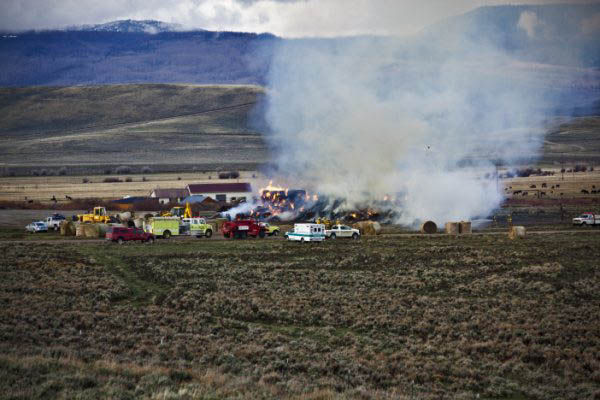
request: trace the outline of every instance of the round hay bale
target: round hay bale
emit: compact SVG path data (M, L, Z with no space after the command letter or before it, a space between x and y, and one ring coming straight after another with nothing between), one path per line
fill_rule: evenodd
M76 224L76 237L84 237L84 226L88 224L84 224L78 223L80 224Z
M61 236L74 236L76 235L76 231L75 224L73 221L65 220L61 222L59 226L60 228L60 232Z
M100 237L100 230L99 225L101 224L82 224L83 229L83 236L87 238L96 238Z
M373 236L378 235L381 231L381 226L378 222L374 221L363 221L355 223L352 227L355 229L358 229L362 235L369 236Z
M458 235L460 231L459 230L459 223L457 222L446 222L445 227L445 233L451 235Z
M509 239L513 240L519 238L524 238L526 235L526 230L524 226L513 226L510 230L508 234Z
M118 216L121 221L126 221L132 218L132 214L130 211L126 211L126 212L119 213Z
M472 232L472 226L471 221L461 221L459 224L459 233L462 234L471 234Z
M424 233L429 234L433 234L437 232L437 225L432 221L426 221L421 227L421 232Z

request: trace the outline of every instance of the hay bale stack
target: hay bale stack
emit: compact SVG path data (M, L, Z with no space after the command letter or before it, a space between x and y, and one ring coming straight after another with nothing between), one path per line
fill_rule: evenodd
M378 235L381 231L381 226L378 222L372 221L362 221L356 223L351 226L355 229L357 229L360 231L361 235L369 236L373 236Z
M61 237L62 236L75 236L76 234L76 226L74 222L73 221L65 220L66 221L61 221L60 225L59 223Z
M124 212L122 212L118 214L120 221L127 221L131 219L132 217L132 213L128 211Z
M526 230L524 226L513 226L510 230L508 235L509 239L513 240L519 238L524 238L526 234Z
M84 225L88 225L86 224L78 223L80 224L76 224L76 237L84 237Z
M432 221L427 221L422 225L421 230L421 232L424 233L429 234L433 234L437 232L437 225Z
M462 234L471 234L472 232L472 225L470 221L463 221L459 222L459 233Z
M458 235L460 232L460 226L458 222L446 222L445 227L445 233L451 235Z
M83 236L87 238L96 238L100 237L100 230L99 225L101 224L97 224L93 223L95 224L81 224L82 228Z

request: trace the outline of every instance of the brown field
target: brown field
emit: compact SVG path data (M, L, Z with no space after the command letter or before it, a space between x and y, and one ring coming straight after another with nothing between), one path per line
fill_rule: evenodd
M0 201L21 201L26 198L45 202L49 202L53 195L60 201L65 201L67 195L73 198L92 198L111 199L120 198L127 195L134 196L147 196L155 187L170 188L183 188L190 183L213 182L233 182L233 180L217 180L218 172L196 172L194 173L180 173L112 175L91 175L86 177L70 176L14 177L0 177ZM504 179L498 182L504 189L505 195L509 198L522 198L529 199L542 197L548 199L573 198L600 198L600 192L596 194L591 193L592 190L600 190L600 169L591 172L565 173L563 178L559 168L554 176L532 176L524 178ZM266 177L256 171L240 171L240 177L237 181L250 182L256 190L265 184ZM108 176L121 178L122 183L102 183ZM518 190L527 192L526 197L521 194L513 195ZM133 182L125 182L127 176L131 178ZM582 188L588 190L588 194L581 193ZM84 178L88 179L90 183L82 183ZM533 184L537 188L530 188ZM561 186L553 188L556 184ZM547 187L541 187L545 183Z
M600 397L600 275L598 269L598 229L534 235L510 242L504 234L451 238L443 235L421 237L387 235L356 241L331 241L320 244L289 243L280 239L235 241L209 240L159 241L153 245L129 244L122 246L91 242L0 242L3 257L0 263L0 369L1 399L81 398L216 399L220 398L363 399L594 399Z
M510 198L545 198L550 199L573 198L595 198L600 199L600 170L595 170L591 172L561 173L560 168L555 170L555 175L551 176L535 176L507 179L500 181L504 188L505 195ZM519 190L523 192L516 194L513 193ZM588 190L587 194L582 192L582 190ZM597 193L592 193L592 191L597 191ZM522 194L527 191L526 195ZM535 188L531 186L535 184Z
M22 201L26 199L50 203L53 195L61 202L67 202L66 195L76 199L90 198L111 199L121 198L127 195L132 196L148 196L152 190L158 187L163 188L185 188L187 184L196 183L237 182L250 182L257 190L264 183L265 179L261 174L255 171L239 171L240 179L218 180L218 172L179 173L175 174L117 175L94 175L85 177L69 176L31 177L0 177L0 201ZM102 183L108 177L117 177L124 182L118 183ZM128 177L132 178L132 182L125 182ZM89 183L83 183L84 178L88 179Z

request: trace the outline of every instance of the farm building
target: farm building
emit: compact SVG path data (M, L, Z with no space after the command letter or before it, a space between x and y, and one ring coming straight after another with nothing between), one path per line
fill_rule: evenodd
M121 211L128 211L133 210L135 205L143 203L142 204L155 206L159 200L155 198L144 197L138 196L131 196L120 199L114 200L111 203L113 208L117 209Z
M187 186L190 196L200 195L210 197L220 202L229 202L238 200L246 200L252 198L252 191L250 183L212 183L210 184L191 184Z
M165 189L155 188L150 194L150 198L158 198L160 204L167 204L173 202L177 203L188 196L190 195L187 189L181 189L177 188Z

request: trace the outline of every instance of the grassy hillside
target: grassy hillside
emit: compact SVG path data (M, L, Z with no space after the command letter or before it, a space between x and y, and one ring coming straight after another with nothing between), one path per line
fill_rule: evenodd
M266 150L260 134L251 128L253 110L263 94L263 88L255 86L212 85L208 86L188 85L129 85L49 88L45 87L0 89L0 113L5 117L0 120L0 161L12 168L52 167L65 165L79 173L99 172L108 167L122 165L152 165L155 170L183 170L215 168L228 165L241 168L251 168L266 160Z
M51 132L62 132L87 128L98 128L111 127L118 124L133 123L198 113L230 107L255 103L262 92L261 87L248 85L240 86L214 85L210 86L186 85L145 84L147 85L114 85L79 87L42 87L20 88L0 88L0 114L4 115L0 123L0 135L20 136L24 133L29 134L38 133L44 135ZM228 126L233 130L246 130L247 107L234 109L220 116L228 115Z
M0 88L0 164L2 174L31 175L35 172L57 173L65 165L68 174L81 175L115 173L117 166L130 166L132 173L141 173L144 166L151 166L154 172L189 172L224 168L253 169L270 160L261 130L254 127L260 126L258 107L264 96L263 87L248 85L197 85L138 84L77 87ZM589 116L574 118L558 118L548 123L548 130L541 163L600 163L600 117Z
M84 31L70 31L22 32L0 36L0 86L60 85L176 82L207 83L263 83L268 69L270 53L278 39L268 34L199 31L181 32L164 32L156 34L128 32Z
M544 144L542 158L542 163L564 163L568 164L577 163L590 163L597 165L600 161L600 116L591 116L568 119L557 120L550 128Z

